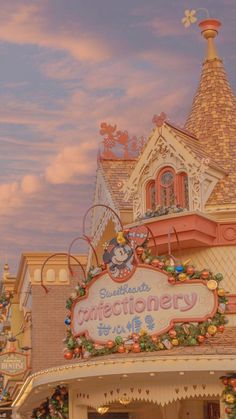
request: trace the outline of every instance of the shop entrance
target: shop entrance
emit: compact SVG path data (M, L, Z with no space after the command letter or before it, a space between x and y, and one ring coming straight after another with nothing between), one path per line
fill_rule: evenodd
M88 419L143 419L145 416L149 419L179 419L177 418L186 419L220 419L220 404L218 400L190 399L192 398L170 403L164 406L163 407L151 402L131 401L125 408L116 403L109 405L109 411L101 416L100 414L94 411L88 412Z

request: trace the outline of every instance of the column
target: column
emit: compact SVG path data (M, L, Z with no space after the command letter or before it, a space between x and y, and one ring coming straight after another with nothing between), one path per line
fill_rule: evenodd
M225 419L227 418L227 414L225 412L225 405L223 401L221 399L220 402L220 419Z
M69 389L69 419L88 419L88 411L87 406L83 405L79 405L77 399L77 395L76 391L73 391Z
M163 419L172 419L176 418L177 419L179 414L180 406L180 401L175 401L177 402L170 403L162 407L162 413Z

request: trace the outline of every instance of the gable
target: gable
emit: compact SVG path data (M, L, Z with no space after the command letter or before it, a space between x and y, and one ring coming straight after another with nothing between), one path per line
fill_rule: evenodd
M145 214L146 206L146 186L150 180L155 179L159 171L164 167L170 166L177 174L183 172L187 174L189 185L189 196L190 210L203 210L205 204L212 191L217 183L224 175L223 171L213 162L199 146L197 139L193 139L186 133L176 130L174 130L170 124L166 123L161 127L154 129L145 148L136 165L129 179L124 186L125 196L127 198L133 197L134 211L135 218L138 218Z

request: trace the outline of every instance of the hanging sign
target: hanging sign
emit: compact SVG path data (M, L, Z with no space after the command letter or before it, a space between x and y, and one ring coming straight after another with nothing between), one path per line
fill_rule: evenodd
M27 369L28 367L28 356L24 354L16 352L7 352L0 354L0 373L3 374L11 376L15 376L23 374Z
M171 329L175 323L203 322L215 315L218 307L218 299L216 291L209 290L204 280L194 280L182 282L177 282L173 285L168 282L168 275L156 268L148 266L138 266L126 283L119 283L112 281L108 272L103 273L90 282L85 296L75 301L72 308L72 334L77 337L84 334L89 338L104 345L109 339L114 340L117 335L125 339L132 333L139 333L143 328L151 334L160 335Z

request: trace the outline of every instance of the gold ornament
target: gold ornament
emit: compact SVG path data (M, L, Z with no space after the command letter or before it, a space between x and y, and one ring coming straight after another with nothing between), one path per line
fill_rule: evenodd
M214 325L210 325L207 330L208 333L213 336L214 335L215 335L217 331L217 327Z
M218 286L218 284L216 280L212 279L212 280L207 281L207 285L208 289L213 290L215 290Z
M184 281L187 279L187 275L184 273L180 273L178 277L179 281L183 282Z
M229 393L225 395L225 399L226 403L230 404L234 404L235 400L236 400L234 396L231 394Z
M225 290L223 288L219 288L221 289L218 289L218 296L223 297L225 296Z

